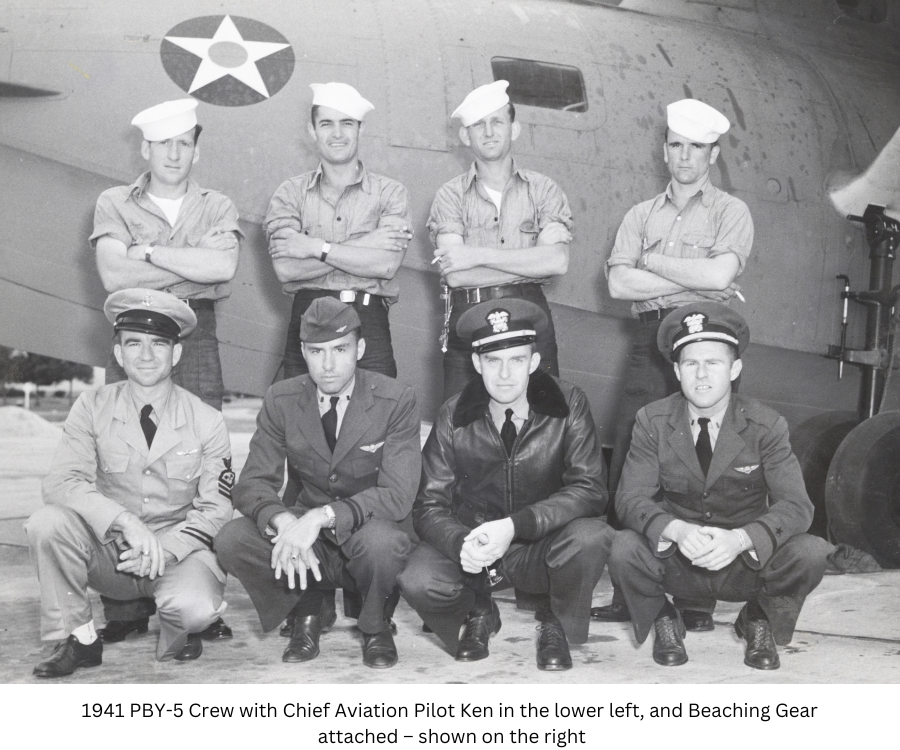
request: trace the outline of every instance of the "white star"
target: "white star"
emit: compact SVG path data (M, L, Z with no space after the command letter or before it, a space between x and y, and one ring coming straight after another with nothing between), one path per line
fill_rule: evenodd
M256 65L257 61L289 46L289 44L251 41L245 41L229 16L225 16L212 38L199 38L166 36L165 39L201 58L202 60L189 89L188 93L192 93L196 90L227 75L232 76L267 98L269 93ZM247 60L239 66L231 68L224 67L213 61L209 55L210 48L218 42L231 42L239 45L247 52Z

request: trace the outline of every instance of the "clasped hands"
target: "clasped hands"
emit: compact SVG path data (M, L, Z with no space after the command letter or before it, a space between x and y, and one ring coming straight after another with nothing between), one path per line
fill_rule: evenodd
M474 574L491 565L505 554L514 537L514 526L510 517L484 523L470 531L465 538L460 553L460 560L462 567L465 572Z
M116 570L120 572L153 579L164 574L166 564L176 559L172 553L165 551L157 535L133 513L126 511L117 516L111 525L110 530L117 538L116 543L121 550Z
M276 535L272 539L271 567L275 570L275 579L280 579L283 572L286 576L289 588L295 589L295 573L299 582L300 590L306 590L308 581L308 569L317 582L322 580L318 559L312 548L322 528L326 526L329 520L328 514L320 507L309 511L299 518L288 512L279 513L271 519L270 524L276 531Z
M714 527L699 526L682 521L674 521L663 531L663 538L675 542L681 553L691 561L693 565L714 571L722 569L731 563L742 551L743 545L740 537L735 531Z
M283 227L273 232L270 238L269 254L272 259L291 258L296 260L309 259L319 259L323 249L324 239L309 236L293 228ZM342 245L361 246L397 252L404 251L412 237L407 223L398 217L390 216L382 218L377 228L358 238L341 242Z

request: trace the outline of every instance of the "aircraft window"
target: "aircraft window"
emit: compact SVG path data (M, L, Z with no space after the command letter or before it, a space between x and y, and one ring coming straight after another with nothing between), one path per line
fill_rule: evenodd
M586 112L588 108L587 96L581 71L574 67L530 60L504 57L494 57L491 61L492 70L495 80L506 79L509 83L508 92L513 103L523 105L575 112Z
M878 24L884 22L887 17L887 0L837 0L837 4L844 16L857 20L869 23Z

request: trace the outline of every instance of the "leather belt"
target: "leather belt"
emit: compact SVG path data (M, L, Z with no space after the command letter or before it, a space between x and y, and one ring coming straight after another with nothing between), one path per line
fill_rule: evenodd
M658 321L664 318L676 308L658 308L653 310L641 312L638 315L640 322L645 323Z
M456 304L476 304L483 301L505 298L525 298L525 291L540 290L540 284L532 282L526 283L474 288L451 289L451 301Z
M365 306L369 305L373 300L382 299L379 295L372 294L360 291L349 290L300 289L295 293L313 299L326 296L334 297L346 304L357 302Z
M185 301L192 310L214 310L214 305L215 301L210 299L189 299Z

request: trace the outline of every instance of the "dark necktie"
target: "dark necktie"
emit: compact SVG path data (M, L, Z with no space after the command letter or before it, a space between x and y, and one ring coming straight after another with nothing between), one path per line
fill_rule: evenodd
M153 440L156 433L157 427L149 416L153 410L152 405L147 404L142 407L140 414L140 424L149 448L152 444Z
M325 436L329 449L333 452L336 444L337 418L337 406L339 399L337 395L330 397L331 408L321 418Z
M517 434L517 429L512 419L513 413L513 409L505 409L506 419L502 426L500 435L505 447L508 456L512 455L513 449Z
M700 432L697 440L696 447L697 456L704 475L707 475L713 454L708 426L710 419L701 417L697 420L700 427Z

